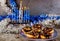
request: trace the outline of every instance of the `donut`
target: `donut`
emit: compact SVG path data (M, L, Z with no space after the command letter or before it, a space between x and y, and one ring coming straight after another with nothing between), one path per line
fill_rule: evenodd
M32 29L36 31L37 32L41 32L42 26L41 24L34 24L32 27Z
M46 39L47 39L51 38L53 33L54 33L54 29L52 28L47 27L43 29L43 33L46 37Z
M23 33L28 33L32 31L32 28L28 26L25 26L22 30Z
M41 39L46 39L46 36L44 34L40 34L39 37Z
M43 29L43 33L48 34L53 34L54 30L55 29L47 27Z
M39 33L33 32L33 31L29 33L25 33L25 34L28 38L37 39L39 37Z

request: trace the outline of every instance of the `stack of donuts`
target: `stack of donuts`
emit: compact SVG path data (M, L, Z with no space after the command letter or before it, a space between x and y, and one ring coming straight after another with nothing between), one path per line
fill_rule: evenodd
M22 31L26 37L27 36L28 38L35 39L48 39L52 38L52 34L54 33L54 29L50 27L42 27L42 25L40 24L34 24L34 25L30 27L31 26L25 26L22 30Z

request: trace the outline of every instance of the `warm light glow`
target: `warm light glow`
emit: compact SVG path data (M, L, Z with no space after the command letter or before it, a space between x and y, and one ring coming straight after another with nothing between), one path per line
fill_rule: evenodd
M31 38L35 37L33 35L25 34L27 37Z
M24 10L28 9L26 8L28 7L24 6Z
M52 32L48 32L50 33L54 33L54 30L50 31Z
M41 39L46 39L46 37L42 35L40 35Z

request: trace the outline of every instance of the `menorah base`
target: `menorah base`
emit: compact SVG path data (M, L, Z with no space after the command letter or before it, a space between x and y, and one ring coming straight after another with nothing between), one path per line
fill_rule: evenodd
M9 23L12 24L30 24L30 22L24 22L20 23L20 22L13 21Z

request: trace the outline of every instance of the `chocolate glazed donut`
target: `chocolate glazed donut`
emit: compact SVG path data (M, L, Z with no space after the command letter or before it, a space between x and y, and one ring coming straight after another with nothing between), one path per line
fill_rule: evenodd
M28 26L25 27L21 30L23 31L21 32L28 33L32 31L32 28Z

